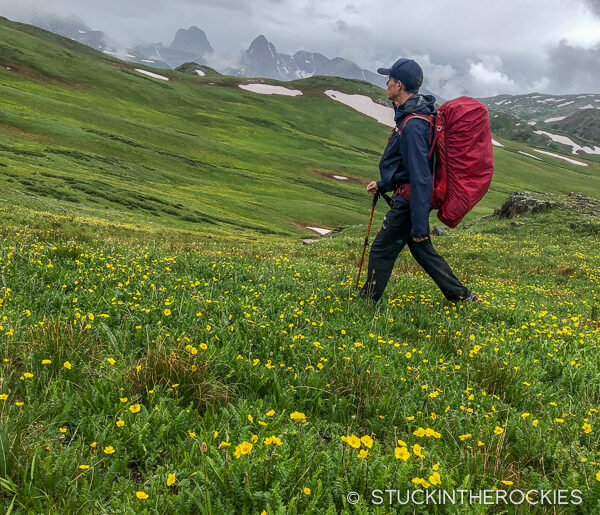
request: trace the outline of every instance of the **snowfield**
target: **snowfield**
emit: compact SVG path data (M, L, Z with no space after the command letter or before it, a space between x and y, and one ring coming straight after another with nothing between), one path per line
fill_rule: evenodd
M532 149L536 152L547 155L564 160L577 165L586 167L589 165L588 164L577 161L557 154L551 152L539 150L537 149Z
M595 146L593 149L587 146L583 147L579 145L574 142L569 138L565 136L557 135L541 130L533 131L533 132L540 135L544 135L548 137L554 141L562 144L567 145L572 147L572 153L576 155L578 151L582 151L588 154L600 154L600 147Z
M566 118L565 116L560 116L558 117L549 118L543 121L546 123L549 123L562 120Z
M154 78L162 80L169 81L169 78L146 70L140 69L135 69L135 71Z
M306 228L313 231L318 233L322 235L325 235L331 232L332 231L327 229L315 227L309 227L307 226Z
M197 75L201 76L205 76L205 73L201 70L194 70Z
M277 86L262 84L256 84L243 84L239 85L240 88L249 91L256 93L269 95L273 94L277 95L294 96L302 95L302 91L290 89L282 86Z
M522 151L518 151L518 153L532 158L537 160L541 160L540 158L528 153Z
M377 120L380 123L391 127L395 126L394 116L395 112L393 108L383 106L373 101L370 97L362 95L351 95L332 90L326 90L325 94L329 97L354 109L359 112Z

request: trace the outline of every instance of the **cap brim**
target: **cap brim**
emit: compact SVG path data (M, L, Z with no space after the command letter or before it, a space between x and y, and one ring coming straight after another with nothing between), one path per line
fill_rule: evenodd
M384 75L390 75L390 69L388 68L379 68L377 71L377 73Z

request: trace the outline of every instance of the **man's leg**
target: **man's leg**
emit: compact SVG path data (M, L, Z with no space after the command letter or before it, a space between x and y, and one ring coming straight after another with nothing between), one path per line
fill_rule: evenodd
M391 275L395 261L406 243L410 229L410 211L408 205L395 202L384 218L382 227L373 242L370 250L366 281L360 293L361 297L371 299L376 302L380 299L386 287Z
M448 301L454 302L462 300L468 297L471 293L458 279L454 274L447 262L439 255L433 246L430 237L420 242L415 242L411 239L408 241L409 249L416 260L425 270L438 286Z

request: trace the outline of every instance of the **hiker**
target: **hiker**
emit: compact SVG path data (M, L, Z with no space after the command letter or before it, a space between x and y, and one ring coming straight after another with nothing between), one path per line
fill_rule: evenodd
M382 226L371 246L366 281L360 293L361 297L377 302L381 297L390 278L395 261L403 247L407 244L413 256L439 287L448 301L455 302L467 300L479 301L479 297L463 285L454 274L448 264L435 250L430 239L429 222L433 183L431 168L432 164L429 155L432 125L425 120L417 118L409 120L403 128L403 120L410 114L436 115L435 96L418 94L423 81L423 70L413 59L400 58L389 68L379 68L378 73L389 76L387 83L387 97L394 103L396 128L390 137L379 164L381 180L370 182L365 190L373 195L394 190L392 206L384 218ZM398 187L401 183L410 186L410 200L404 199Z

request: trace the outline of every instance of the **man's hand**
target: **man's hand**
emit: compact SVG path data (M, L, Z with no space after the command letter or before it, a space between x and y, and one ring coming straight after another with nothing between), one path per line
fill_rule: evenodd
M412 238L414 242L420 242L428 239L430 237L426 236L425 237L421 237L421 238L414 237Z
M375 195L378 191L378 187L376 181L371 181L367 186L365 190L373 195Z

